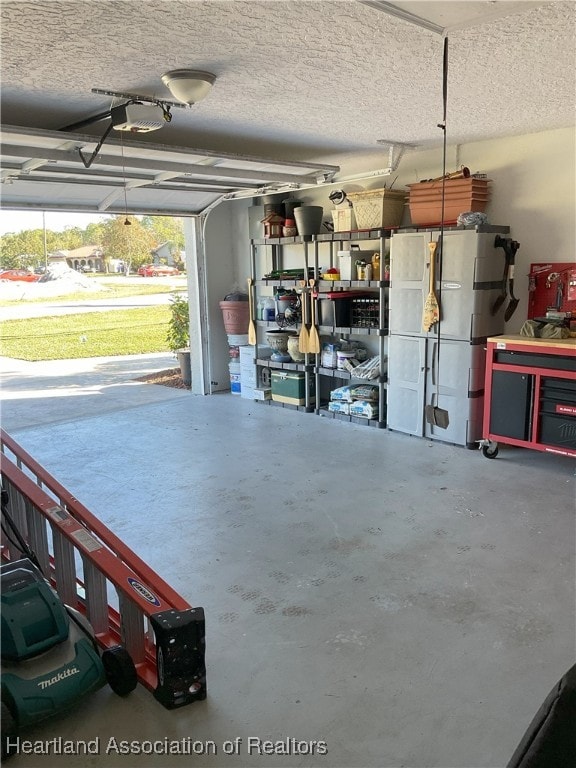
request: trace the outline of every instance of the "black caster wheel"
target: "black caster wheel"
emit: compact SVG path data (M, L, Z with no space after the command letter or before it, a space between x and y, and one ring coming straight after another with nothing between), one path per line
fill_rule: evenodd
M493 444L491 445L486 445L482 446L482 452L484 457L490 459L495 459L498 455L498 444Z
M132 692L136 687L138 682L136 669L133 661L129 653L122 646L117 646L103 651L102 656L102 661L107 681L110 686L115 693L120 696L125 696Z

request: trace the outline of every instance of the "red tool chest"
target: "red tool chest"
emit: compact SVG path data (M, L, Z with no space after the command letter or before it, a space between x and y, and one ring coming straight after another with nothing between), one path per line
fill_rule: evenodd
M568 456L576 457L576 338L560 339L534 339L516 335L488 337L485 376L485 388L482 450L487 459L497 456L497 442Z

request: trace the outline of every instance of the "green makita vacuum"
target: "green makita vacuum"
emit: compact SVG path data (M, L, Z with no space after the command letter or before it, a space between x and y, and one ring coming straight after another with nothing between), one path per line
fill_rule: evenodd
M18 733L38 722L73 708L79 700L108 683L116 694L124 697L137 686L137 673L131 657L123 647L116 646L100 652L96 644L92 627L82 614L63 603L42 573L37 560L10 517L7 507L7 492L2 488L2 530L11 543L28 557L4 563L0 568L1 588L1 694L2 759L18 751Z

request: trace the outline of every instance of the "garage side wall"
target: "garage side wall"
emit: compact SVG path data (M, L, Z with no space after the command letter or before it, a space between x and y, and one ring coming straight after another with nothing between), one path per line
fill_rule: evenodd
M248 201L243 200L232 202L222 202L207 215L205 226L206 279L209 371L209 391L213 393L230 389L230 371L228 365L230 361L228 340L219 303L229 294L235 292L247 293L247 278L249 274L249 239L246 209L249 205Z
M491 182L491 199L486 210L491 224L510 226L512 238L521 243L516 257L515 293L520 299L519 307L505 329L506 333L517 333L527 316L529 267L532 262L574 262L574 244L576 240L576 128L561 129L448 147L446 168L448 173L464 165L472 171L486 173ZM330 219L333 206L328 197L331 190L341 188L348 192L393 185L396 190L406 189L406 185L425 179L434 178L442 175L442 148L430 150L405 152L397 169L390 176L369 178L295 192L291 195L311 205L323 205L326 219ZM363 158L355 163L349 156L345 158L331 157L326 161L340 164L345 176L387 167L388 155L387 149L373 155L370 164ZM407 205L402 224L407 227L411 222ZM246 217L244 207L234 215Z

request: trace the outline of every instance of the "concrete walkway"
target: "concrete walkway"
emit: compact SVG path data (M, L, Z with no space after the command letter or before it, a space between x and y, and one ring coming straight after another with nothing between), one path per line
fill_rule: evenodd
M0 356L0 392L1 396L0 423L7 432L89 417L101 416L119 410L190 396L189 391L137 382L137 378L155 372L178 367L178 361L170 352L138 355L103 357L68 360L29 362Z

